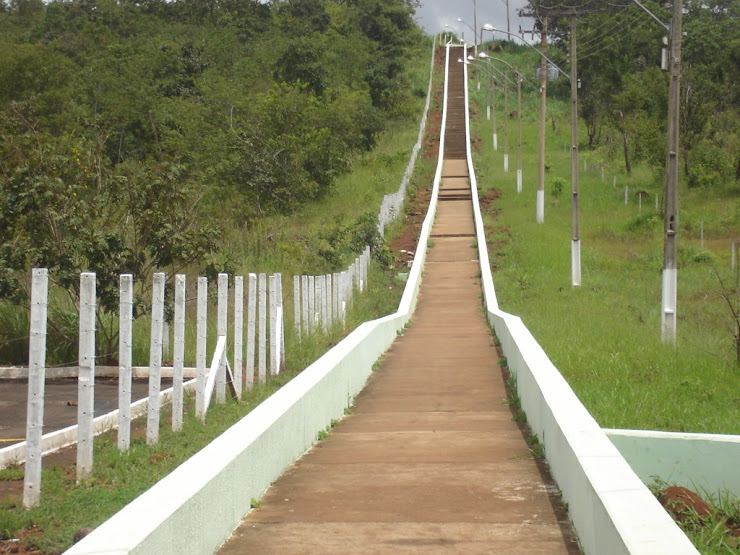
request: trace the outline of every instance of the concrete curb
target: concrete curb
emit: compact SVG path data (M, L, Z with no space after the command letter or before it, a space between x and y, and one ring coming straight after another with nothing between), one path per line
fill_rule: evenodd
M672 485L680 485L701 493L705 492L711 496L717 497L728 492L740 498L740 476L736 465L740 458L740 436L734 435L666 432L656 431L604 429L604 432L644 483L651 483L656 476Z

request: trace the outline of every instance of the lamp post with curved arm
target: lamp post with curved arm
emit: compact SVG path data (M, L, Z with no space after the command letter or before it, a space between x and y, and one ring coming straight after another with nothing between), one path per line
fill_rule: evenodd
M522 159L521 151L522 141L521 115L522 109L521 103L522 99L521 92L521 86L523 79L520 71L501 58L490 56L484 52L480 52L478 57L485 60L495 60L504 64L510 68L514 73L516 77L517 91L517 193L521 193L523 180Z
M508 173L508 149L509 145L508 124L509 115L508 108L508 87L507 83L512 82L509 78L493 64L490 64L492 68L498 72L504 79L503 81L504 85L504 171ZM469 56L468 61L476 61L476 58ZM479 58L486 59L479 55Z
M539 134L538 177L536 207L536 219L537 223L544 223L544 185L545 163L545 132L546 98L547 62L560 73L570 79L570 77L542 52L533 45L521 37L512 33L495 28L492 24L484 24L483 29L493 33L498 32L514 37L523 42L527 46L536 51L540 55L542 62L541 67ZM547 46L544 42L542 46ZM543 33L543 40L545 36Z

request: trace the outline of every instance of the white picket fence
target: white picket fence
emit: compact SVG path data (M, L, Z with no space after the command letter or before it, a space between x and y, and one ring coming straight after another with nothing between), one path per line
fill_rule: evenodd
M337 323L344 325L346 311L352 302L355 291L363 292L367 289L368 271L371 253L369 245L343 272L315 276L311 275L294 275L294 324L296 335L299 339L309 336L319 331L328 331Z
M217 340L210 367L206 369L207 352L206 347L208 298L208 282L203 276L197 279L196 338L196 377L191 384L184 384L184 367L186 312L186 275L175 275L172 410L172 427L175 432L182 429L184 388L188 385L195 388L195 414L203 421L214 392L217 403L225 403L227 381L237 399L241 398L244 387L251 388L256 380L264 384L267 376L267 352L270 354L270 375L277 375L284 366L285 355L282 278L280 273L269 276L262 274L248 274L246 360L244 356L244 276L234 276L233 331L228 326L229 275L218 275L217 314ZM25 463L24 506L38 505L40 497L48 293L49 275L47 269L34 269L32 278L27 431L25 446ZM91 473L93 462L96 296L96 275L87 271L80 276L78 406L77 445L77 480L82 480ZM134 282L131 274L120 275L119 338L119 373L118 448L124 452L130 447L132 370ZM151 445L159 442L165 294L165 273L153 275L146 442ZM228 356L228 336L233 337L232 366Z

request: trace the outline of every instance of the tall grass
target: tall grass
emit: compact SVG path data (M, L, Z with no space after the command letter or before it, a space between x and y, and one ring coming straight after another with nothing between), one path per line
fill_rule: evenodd
M580 178L582 287L571 287L571 233L570 152L562 147L570 142L568 105L562 100L548 98L546 197L545 223L535 223L538 128L537 93L529 89L524 102L524 192L516 194L516 146L515 119L510 122L510 172L503 173L503 148L494 153L488 140L482 140L474 161L481 190L498 189L503 194L485 216L497 295L502 309L519 315L599 423L606 427L740 434L740 369L734 357L733 325L729 309L721 296L717 275L729 277L730 241L740 233L740 201L725 190L695 191L680 186L678 337L676 347L664 345L660 338L661 274L663 255L662 215L655 211L654 195L660 194L660 176L639 165L628 178L621 170L621 161L581 147ZM492 130L483 106L472 117L475 136L489 137ZM569 182L560 195L553 194L551 183L557 177ZM643 189L651 195L639 209L634 192ZM483 91L472 94L476 103L484 102ZM704 248L699 247L701 221L704 228ZM514 66L519 58L503 52ZM624 186L631 191L625 206ZM584 157L590 169L583 172ZM602 183L600 167L606 167Z

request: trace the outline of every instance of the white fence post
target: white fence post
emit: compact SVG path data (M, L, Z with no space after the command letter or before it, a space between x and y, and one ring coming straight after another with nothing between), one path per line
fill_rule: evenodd
M629 193L628 194L629 187L627 186L625 186L624 193L624 204L627 205L628 205L629 195L628 197Z
M150 357L147 420L147 433L146 444L151 445L157 444L159 435L161 377L162 349L162 339L164 312L165 273L155 273L153 277L151 324Z
M309 330L311 333L315 332L317 319L316 314L316 280L315 276L308 276L309 304Z
M244 288L244 281L243 276L235 276L235 283L234 310L235 313L234 328L234 364L233 369L234 389L237 399L242 399L243 369L243 330L244 316L243 312Z
M298 341L301 341L301 318L300 275L293 275L293 287L294 293L293 297L294 311L294 327Z
M48 291L48 269L33 269L32 281L29 350L28 411L26 434L26 447L23 506L27 508L36 506L40 503L42 461L42 446L45 376L46 333L47 321Z
M119 369L118 384L119 388L118 403L119 412L118 417L118 449L126 452L130 446L131 400L132 378L132 334L133 312L133 276L129 274L122 274L119 279L120 287L119 318Z
M325 299L325 275L321 275L316 277L317 291L317 302L318 304L317 311L319 315L318 321L321 328L324 332L326 329L326 322Z
M267 316L266 312L267 306L267 291L266 274L260 272L259 277L258 291L259 303L259 339L258 362L259 382L263 385L266 381L266 369L267 365L266 356L266 348Z
M207 290L208 284L206 277L198 277L197 284L197 311L196 318L197 322L196 357L196 397L195 410L196 418L204 421L206 408L205 403L206 362L207 356L206 352L207 346L207 312L208 294Z
M308 275L302 275L301 278L302 296L301 294L302 308L302 327L304 335L309 335L310 333L309 320L310 322L309 313L309 300Z
M79 351L78 400L77 474L77 481L84 479L91 473L93 461L93 429L94 405L95 340L96 278L95 273L85 272L80 275Z
M247 346L246 350L247 354L246 373L246 387L250 390L253 386L254 381L255 355L255 333L256 321L257 277L255 273L251 273L247 276L249 281L248 298L247 333Z
M178 432L182 430L183 420L183 383L184 361L185 319L186 275L178 274L175 277L174 322L173 378L172 411L172 430Z
M334 306L332 300L332 284L333 286L332 274L326 274L326 290L325 294L327 310L327 328L331 328L333 324L334 320Z
M217 328L217 335L227 337L228 298L228 274L222 273L218 273L218 290L217 311L218 315ZM216 403L223 404L225 400L226 366L225 361L223 358L218 368L218 373L216 377L216 383L215 387L216 395Z
M277 329L276 325L277 313L277 279L274 274L269 277L269 342L270 364L270 375L273 376L277 374L277 355L279 348L277 344Z
M278 325L277 325L279 357L277 363L277 368L278 374L282 369L285 361L284 322L285 316L283 291L282 284L282 273L276 273L277 299L278 321Z

